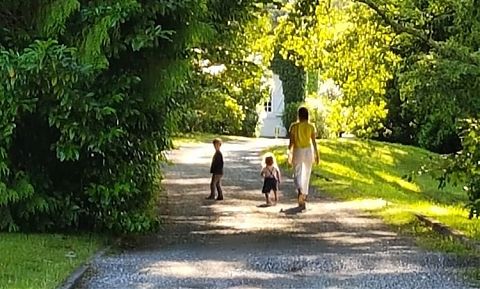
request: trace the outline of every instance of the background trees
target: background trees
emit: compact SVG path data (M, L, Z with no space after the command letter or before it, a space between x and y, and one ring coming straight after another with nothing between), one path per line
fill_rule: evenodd
M158 188L160 152L170 147L170 136L177 131L209 131L219 133L254 135L257 119L257 107L269 95L265 82L270 68L279 74L286 85L287 111L294 111L300 100L315 99L323 110L315 115L327 136L348 131L362 137L373 137L421 146L437 152L448 153L464 149L445 171L467 177L473 215L478 214L479 208L476 175L476 134L471 134L480 109L479 87L480 3L476 0L457 2L453 1L344 0L318 1L153 0L91 1L70 0L14 1L0 0L0 162L0 230L89 228L125 232L138 232L153 229L157 224L154 208ZM339 93L318 93L319 87L329 81L339 87ZM292 116L286 113L285 123L291 122Z
M480 109L478 101L479 65L479 2L368 0L352 1L299 1L293 9L300 18L289 22L287 31L293 31L284 46L300 55L298 61L310 69L320 69L323 78L331 78L342 88L343 94L329 118L337 120L332 128L338 131L342 126L360 136L377 137L386 140L416 145L441 153L451 153L463 148L451 164L444 168L448 175L460 176L471 198L472 215L478 215L479 208L477 183L475 173L478 167L475 163L477 146L476 123ZM466 119L470 125L462 125Z
M154 211L160 173L159 169L161 152L170 146L170 135L175 128L177 120L183 117L181 106L194 71L195 49L207 43L220 42L226 31L236 32L238 27L261 5L260 1L175 0L69 1L46 0L42 1L0 1L0 76L2 80L0 90L0 229L17 230L36 230L80 228L126 232L139 232L153 229L157 224L157 218Z

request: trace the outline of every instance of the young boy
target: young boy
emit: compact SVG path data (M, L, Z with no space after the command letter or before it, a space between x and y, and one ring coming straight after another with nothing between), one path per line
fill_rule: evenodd
M205 199L211 200L215 199L215 187L218 193L216 200L218 201L223 200L223 194L221 186L221 179L223 176L223 167L224 165L223 160L223 156L220 149L222 143L220 139L217 138L213 140L213 145L215 149L215 153L212 160L210 171L212 175L210 186L211 191L210 196Z

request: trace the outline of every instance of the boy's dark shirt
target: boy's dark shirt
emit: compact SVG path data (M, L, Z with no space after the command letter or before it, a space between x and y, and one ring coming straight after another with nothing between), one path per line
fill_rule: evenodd
M223 156L221 152L220 151L216 151L213 157L210 170L210 173L217 175L223 175Z

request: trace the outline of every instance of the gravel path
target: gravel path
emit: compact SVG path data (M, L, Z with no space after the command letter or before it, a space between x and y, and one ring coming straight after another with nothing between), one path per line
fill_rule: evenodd
M285 182L281 187L280 201L277 206L265 208L260 206L265 200L259 191L261 187L259 154L263 148L276 144L286 144L284 140L247 139L241 138L224 143L222 147L226 164L226 175L223 184L226 200L221 202L207 201L209 178L208 171L213 149L211 144L189 145L171 153L170 158L175 164L167 168L165 181L168 197L162 201L161 211L166 220L163 232L138 241L135 247L120 253L105 256L95 261L89 275L82 282L81 289L200 288L390 288L404 289L409 288L435 289L452 288L470 288L456 272L462 265L455 258L440 254L427 252L415 247L410 240L398 236L379 221L356 210L347 202L336 202L312 193L307 212L297 213L295 209L295 197L292 182L285 174Z

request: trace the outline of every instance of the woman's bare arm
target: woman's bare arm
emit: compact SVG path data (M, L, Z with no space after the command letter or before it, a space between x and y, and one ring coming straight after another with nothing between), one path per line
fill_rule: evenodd
M314 150L315 163L318 164L319 162L319 156L317 146L316 139L316 135L314 131L311 136L311 138Z
M290 134L289 145L288 144L288 149L290 152L293 148L295 141L294 136L292 132L288 133Z

